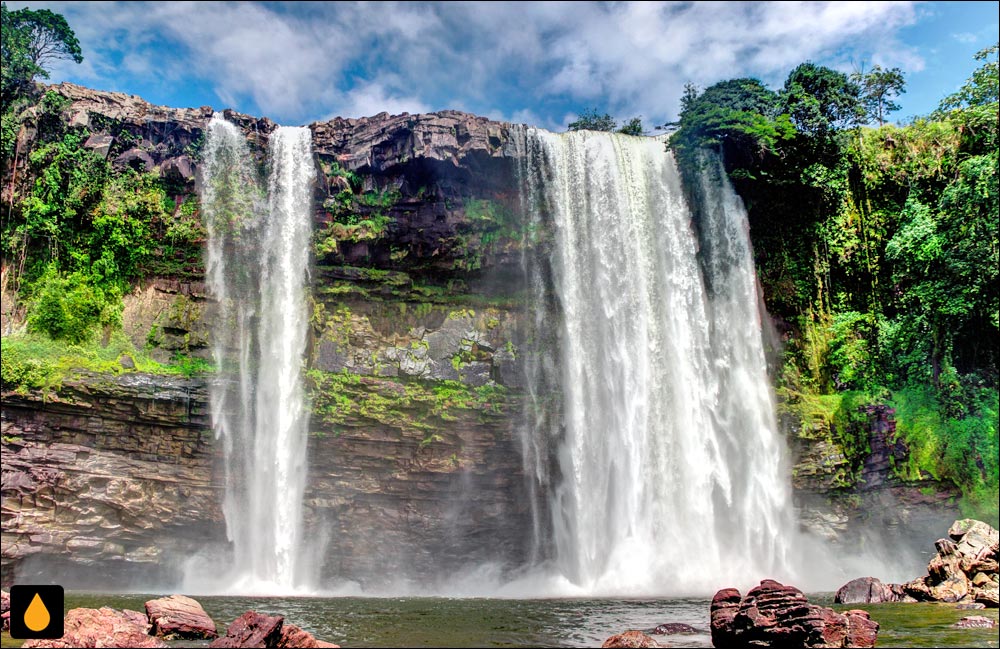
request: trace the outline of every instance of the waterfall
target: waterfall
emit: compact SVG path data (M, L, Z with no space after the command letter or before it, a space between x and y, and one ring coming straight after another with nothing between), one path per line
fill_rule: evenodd
M226 493L223 507L234 560L228 592L288 592L300 586L307 567L301 565L301 511L306 472L305 453L308 419L301 378L307 328L306 291L314 170L309 129L280 127L269 136L268 183L265 192L243 132L217 115L208 125L203 166L202 209L209 236L207 251L208 292L217 301L219 312L213 323L213 355L221 374L211 389L213 428L224 449Z
M553 302L561 320L554 357L561 394L562 427L555 454L556 477L539 471L538 435L550 435L551 423L545 423L526 440L526 470L539 485L551 481L548 503L554 559L560 573L588 594L671 594L712 592L722 585L749 585L760 578L786 576L794 524L784 446L778 434L766 370L754 268L745 211L717 163L706 159L695 192L702 203L695 212L683 192L679 171L663 140L583 131L558 135L530 128L523 131L526 160L522 166L529 219L552 223L551 282L533 278L535 303ZM553 417L535 403L547 422ZM544 299L547 282L553 295Z

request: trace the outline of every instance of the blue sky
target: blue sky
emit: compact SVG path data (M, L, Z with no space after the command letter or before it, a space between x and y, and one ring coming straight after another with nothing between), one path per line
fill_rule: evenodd
M684 83L691 81L702 88L725 79L752 75L777 90L793 66L807 60L847 72L876 64L903 69L908 83L896 120L929 113L945 95L959 88L975 67L974 53L998 41L1000 2L785 2L489 3L153 2L7 2L8 8L48 8L64 15L82 43L84 64L61 63L52 70L50 82L69 81L95 88L136 94L153 103L179 107L208 106L228 108L290 124L387 112L424 112L451 108L560 131L582 111L595 108L621 119L641 115L647 127L675 119Z

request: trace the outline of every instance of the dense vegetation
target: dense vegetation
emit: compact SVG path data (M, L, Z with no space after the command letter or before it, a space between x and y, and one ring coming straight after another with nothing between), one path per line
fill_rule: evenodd
M48 76L45 66L58 58L82 62L80 45L63 17L46 10L10 10L2 5L3 112L2 125L4 191L0 243L3 260L3 289L27 304L27 330L81 349L90 346L90 351L76 357L85 360L94 356L98 338L106 343L120 323L123 296L142 275L177 272L186 261L200 257L200 242L204 234L191 188L173 187L155 173L129 167L115 170L111 161L134 144L136 138L116 124L100 123L102 130L113 134L113 143L103 153L84 145L91 134L88 128L68 125L64 112L69 100L53 91L44 92L34 79ZM20 341L4 340L4 380L31 368L13 366ZM41 353L36 363L51 355Z
M787 341L779 385L786 406L807 417L820 401L857 467L867 444L859 438L859 405L885 403L895 407L899 434L909 447L909 462L895 470L903 478L931 477L951 481L962 490L968 511L996 521L998 479L998 268L998 157L997 46L979 52L980 67L959 92L943 99L935 113L902 126L884 124L887 114L899 108L891 99L904 91L901 72L878 68L850 76L806 62L791 71L782 89L774 92L755 79L726 80L700 91L688 85L677 130L670 143L686 171L697 170L700 150L707 147L720 151L729 174L748 207L759 272L769 310L777 317Z

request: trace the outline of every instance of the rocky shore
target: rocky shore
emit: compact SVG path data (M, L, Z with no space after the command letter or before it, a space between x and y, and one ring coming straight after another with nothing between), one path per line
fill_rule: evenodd
M67 612L64 619L64 636L51 640L28 640L21 646L26 649L42 648L63 649L82 647L126 648L140 649L169 647L166 641L179 640L213 640L208 646L212 648L238 648L261 647L269 649L308 649L337 648L338 645L316 639L308 632L293 624L287 623L282 615L271 616L253 611L248 611L229 624L222 636L218 632L216 623L196 600L182 595L173 595L145 602L145 613L132 610L117 610L106 606L99 609L75 608ZM4 602L9 602L4 592Z
M954 522L948 530L948 536L935 542L937 552L928 564L927 574L902 584L884 584L874 577L862 577L847 583L837 591L834 601L845 604L894 602L937 602L958 604L968 608L998 608L1000 604L998 593L998 564L1000 545L1000 532L985 522L972 519L963 519Z

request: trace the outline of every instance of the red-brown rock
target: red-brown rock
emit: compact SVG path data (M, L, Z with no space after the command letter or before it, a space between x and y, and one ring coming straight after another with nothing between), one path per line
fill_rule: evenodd
M145 611L152 626L150 634L170 639L212 639L218 636L215 623L198 602L191 598L181 595L173 595L145 602Z
M818 648L847 647L874 647L879 625L864 611L852 610L842 614L831 609L810 604L799 589L771 580L763 580L760 585L750 590L742 600L735 589L725 589L718 592L713 600L711 610L712 641L715 647L814 647Z
M646 648L659 647L659 645L654 639L640 631L635 630L631 630L620 634L612 636L602 644L602 648L641 649Z
M280 616L268 616L249 610L229 625L225 636L217 638L208 646L212 648L244 648L249 647L272 648L279 646L284 618Z
M714 597L710 607L711 633L713 645L717 647L727 646L733 639L732 622L740 607L741 595L737 589L730 588L718 591Z
M323 641L317 639L309 633L294 625L285 623L282 627L280 636L277 647L280 649L339 649L339 645Z
M21 646L27 649L36 648L52 648L61 649L94 647L113 648L131 648L140 649L169 647L163 641L147 634L145 625L141 625L133 614L142 615L134 611L124 612L104 607L100 609L78 608L70 610L66 615L64 623L64 634L61 639L49 640L28 640Z
M900 600L890 585L882 583L879 579L871 577L862 577L849 582L836 591L835 603L849 604L894 602Z

